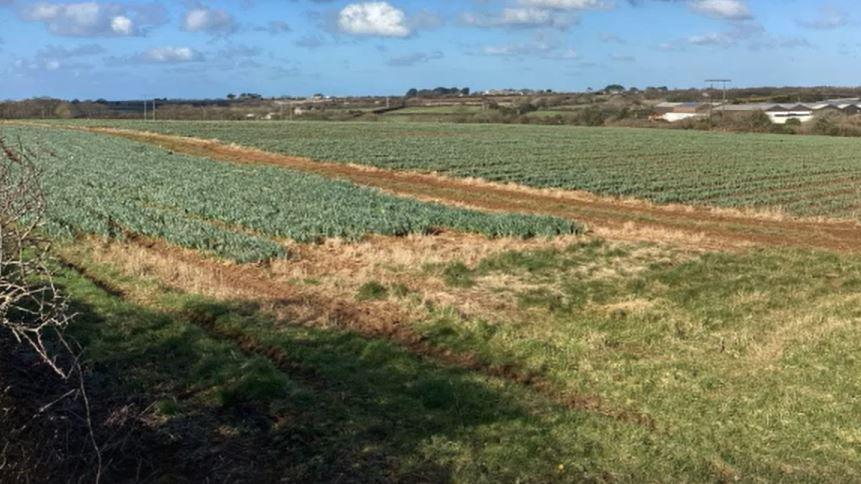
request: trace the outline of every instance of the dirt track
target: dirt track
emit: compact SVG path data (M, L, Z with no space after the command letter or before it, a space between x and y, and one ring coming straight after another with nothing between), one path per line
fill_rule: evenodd
M547 190L410 172L398 172L348 164L319 162L305 158L284 155L213 141L136 131L107 128L76 128L158 145L176 152L236 163L268 164L350 181L360 185L375 187L390 193L431 201L495 211L509 211L557 216L585 223L597 235L612 239L657 241L704 249L722 249L755 246L785 246L861 252L861 224L851 221L813 220L685 206L662 206L643 202L603 197L573 191Z

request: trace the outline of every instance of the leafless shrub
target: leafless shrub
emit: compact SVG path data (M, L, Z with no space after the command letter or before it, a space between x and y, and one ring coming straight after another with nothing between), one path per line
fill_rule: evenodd
M69 322L66 300L53 284L50 272L45 264L47 245L35 235L46 203L39 184L39 174L37 168L20 148L17 152L0 139L0 148L3 152L3 161L0 165L0 326L8 330L18 342L28 344L61 379L68 379L73 369L60 366L47 345L45 337L60 335Z

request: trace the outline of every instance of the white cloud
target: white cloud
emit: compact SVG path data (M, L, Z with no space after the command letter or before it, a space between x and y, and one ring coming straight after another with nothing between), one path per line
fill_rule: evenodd
M683 40L685 44L700 47L713 47L728 48L738 46L743 46L750 50L785 49L808 48L813 47L806 39L798 37L789 37L771 34L762 26L756 23L745 22L734 24L732 29L722 32L716 32L690 36ZM678 46L682 51L684 46Z
M608 8L612 5L603 0L519 0L520 4L532 7L545 9L568 10L599 9Z
M466 24L479 27L566 27L571 24L574 20L567 17L562 17L555 13L548 10L535 8L504 8L500 14L496 15L469 13L463 14L463 19Z
M185 14L182 27L184 31L193 32L205 32L214 35L228 35L236 31L237 28L236 23L231 15L224 10L199 7L190 9Z
M104 52L104 48L97 44L87 44L73 47L67 47L55 45L49 45L39 50L34 57L27 59L19 59L14 62L14 66L20 70L32 74L37 74L41 72L51 72L63 70L82 70L92 68L90 64L78 61L81 58L93 57Z
M501 45L490 45L482 47L474 53L481 55L520 58L536 58L556 60L569 60L578 59L579 56L575 49L567 47L564 42L564 39L554 35L549 35L545 33L540 33L533 36L531 40L527 42L505 44Z
M134 60L151 63L180 63L202 61L204 56L190 47L156 47L148 50L133 57Z
M808 19L801 19L797 21L799 25L808 28L824 30L829 29L834 29L846 26L850 23L850 17L847 12L832 6L825 6L820 9L819 13L816 17Z
M501 22L507 24L542 24L552 20L552 13L547 10L532 8L505 8L501 16Z
M553 47L542 43L521 43L514 44L491 46L486 46L481 49L481 54L492 56L514 56L518 57L525 56L534 56L544 54L553 50Z
M695 0L690 3L690 7L695 11L713 17L731 20L743 20L752 18L750 11L743 0Z
M552 28L565 29L579 21L573 14L573 11L589 9L601 9L612 8L611 0L518 0L516 6L506 7L499 13L466 13L462 15L462 19L465 24L478 27L538 28Z
M694 35L687 38L687 42L693 45L703 46L722 45L722 46L735 44L737 39L728 33L707 33L709 34Z
M426 63L435 60L442 59L445 55L439 51L434 51L429 53L421 52L415 53L389 59L387 63L389 66L398 67L407 67L422 63Z
M111 20L111 30L119 35L131 35L134 30L134 25L131 19L125 16L120 15L115 17Z
M578 22L576 17L566 14L545 9L533 8L512 7L503 9L501 13L497 15L478 13L465 13L462 17L463 22L468 25L478 27L494 27L523 28L544 27L564 29Z
M21 9L20 14L24 20L44 23L50 32L57 35L85 37L90 36L130 36L143 34L145 30L144 26L151 26L160 23L164 14L162 5L142 5L136 6L92 1L71 3L40 2Z
M365 35L389 37L406 37L410 35L411 31L407 25L407 21L405 13L386 2L368 2L348 5L341 10L338 17L338 27L342 32L355 35Z

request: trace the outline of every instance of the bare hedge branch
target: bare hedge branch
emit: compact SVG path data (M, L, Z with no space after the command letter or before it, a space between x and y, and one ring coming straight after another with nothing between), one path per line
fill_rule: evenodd
M84 413L83 417L97 461L96 482L100 481L102 464L101 453L93 430L91 411L78 351L73 347L63 333L72 319L67 298L56 286L48 263L49 243L37 234L45 209L46 203L40 180L40 171L30 154L20 145L13 147L0 137L0 334L5 328L19 344L26 344L50 370L72 388L60 398L40 408L34 419L61 400L74 397L82 402Z
M48 244L37 236L36 232L45 210L45 199L39 180L41 176L36 165L23 148L14 149L5 141L0 138L0 148L2 155L0 162L0 327L7 329L19 343L27 343L60 378L69 379L74 368L62 367L48 346L46 337L60 336L70 321L67 300L56 287L46 264Z

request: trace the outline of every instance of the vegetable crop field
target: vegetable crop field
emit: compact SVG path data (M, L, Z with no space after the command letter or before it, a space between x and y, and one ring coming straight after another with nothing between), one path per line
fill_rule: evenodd
M483 213L389 196L368 188L275 168L227 165L199 158L172 154L162 149L113 137L69 131L34 128L5 128L4 135L34 149L43 166L49 203L48 231L63 235L91 234L112 235L126 231L163 239L185 247L200 249L242 262L285 256L280 239L309 242L330 238L358 239L367 234L397 235L420 234L442 229L481 233L492 237L503 236L529 237L576 233L578 226L572 222L550 217Z
M317 160L363 164L382 168L440 173L458 177L476 177L499 182L512 182L530 186L583 190L601 194L640 198L660 203L700 204L727 207L761 207L797 215L857 218L861 203L861 156L861 139L763 134L737 134L674 130L500 125L292 122L171 122L113 121L88 123L213 139Z
M666 206L574 193L478 183L465 177L693 204L782 208L794 214L852 218L859 199L852 182L861 175L856 140L600 128L361 123L66 121L53 125L3 124L4 155L14 173L15 150L25 150L40 168L47 206L44 227L57 261L53 283L67 295L75 317L67 331L82 347L93 434L52 431L47 445L78 449L101 443L101 482L847 482L861 474L861 222L681 206ZM82 483L94 479L96 458L84 452L61 467ZM43 408L67 389L37 404L18 402L15 392L0 392L0 425L8 409ZM25 432L14 436L12 452L37 437ZM9 354L0 350L0 378L27 374L4 371ZM133 131L85 129L100 125ZM204 141L141 131L210 139Z

